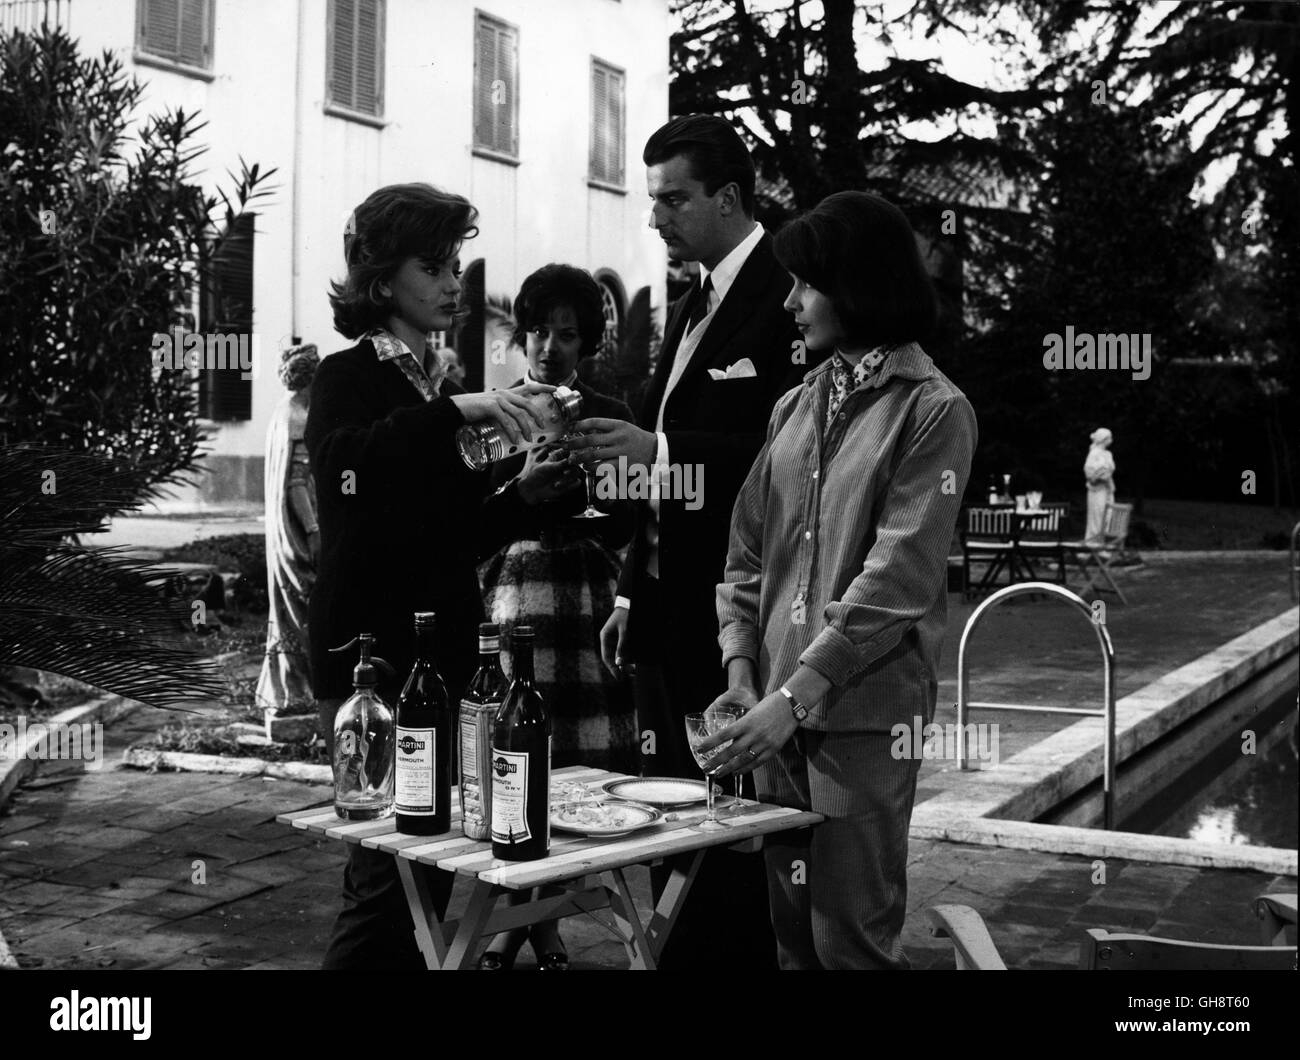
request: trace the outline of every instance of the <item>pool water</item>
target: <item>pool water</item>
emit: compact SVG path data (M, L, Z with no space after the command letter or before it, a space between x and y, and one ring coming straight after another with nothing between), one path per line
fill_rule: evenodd
M1212 843L1297 849L1300 826L1300 756L1297 751L1298 701L1286 695L1260 712L1251 728L1256 734L1255 754L1243 753L1244 739L1238 734L1223 743L1148 803L1120 823L1121 830L1193 839Z

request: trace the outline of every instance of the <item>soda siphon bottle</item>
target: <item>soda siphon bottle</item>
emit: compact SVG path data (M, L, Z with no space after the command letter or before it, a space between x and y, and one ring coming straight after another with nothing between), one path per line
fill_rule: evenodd
M373 635L362 633L348 643L330 651L341 652L359 644L360 659L353 673L354 694L341 705L335 717L333 728L334 740L333 763L336 814L343 819L353 821L373 820L390 816L394 808L394 722L392 710L377 693L378 678L376 664L392 675L392 667L384 660L371 654Z

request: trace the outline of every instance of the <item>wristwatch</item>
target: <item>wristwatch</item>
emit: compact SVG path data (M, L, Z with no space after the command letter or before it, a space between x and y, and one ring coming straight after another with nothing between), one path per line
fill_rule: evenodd
M779 689L780 693L786 697L790 704L792 712L797 722L802 723L808 716L808 709L801 704L799 702L786 686L782 685Z

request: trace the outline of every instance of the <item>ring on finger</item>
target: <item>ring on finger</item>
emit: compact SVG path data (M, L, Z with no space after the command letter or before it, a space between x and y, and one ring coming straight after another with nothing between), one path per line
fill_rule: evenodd
M756 760L760 757L758 753L752 749L748 749L746 753L753 759Z

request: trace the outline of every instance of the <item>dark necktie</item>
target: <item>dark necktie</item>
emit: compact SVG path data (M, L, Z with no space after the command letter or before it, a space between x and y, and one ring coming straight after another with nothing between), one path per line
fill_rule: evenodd
M696 291L688 317L686 333L692 331L707 314L709 294L713 289L710 275Z

